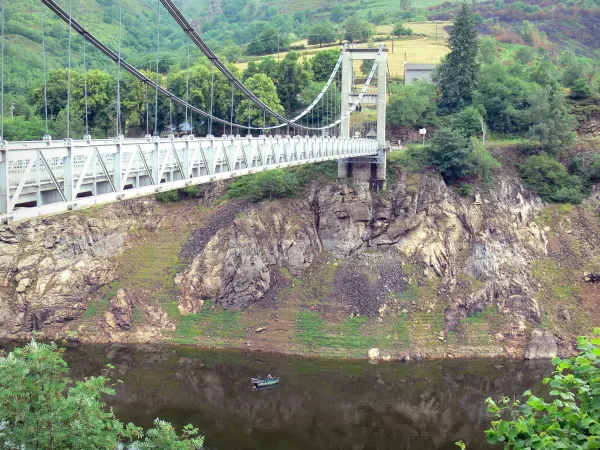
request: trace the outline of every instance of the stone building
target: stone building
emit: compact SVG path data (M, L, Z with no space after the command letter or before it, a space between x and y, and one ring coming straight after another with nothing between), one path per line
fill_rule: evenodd
M433 72L437 66L436 64L410 64L406 63L404 66L404 80L405 84L412 84L416 80L427 81L431 81Z

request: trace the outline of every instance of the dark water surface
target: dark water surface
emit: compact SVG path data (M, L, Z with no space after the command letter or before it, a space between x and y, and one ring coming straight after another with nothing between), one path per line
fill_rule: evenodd
M82 346L69 349L66 354L74 379L99 374L108 362L117 367L112 376L125 382L117 387L117 395L110 401L120 419L148 427L157 416L179 427L192 422L206 437L207 449L230 450L252 449L279 450L338 449L418 450L457 449L453 442L463 438L469 450L488 449L484 433L490 419L484 404L486 397L515 396L530 388L539 386L542 378L551 374L552 368L549 362L528 362L504 360L448 360L409 364L390 363L374 365L361 361L322 360L232 351L214 351L183 347L117 346ZM257 391L251 389L250 378L269 374L282 377L279 388Z

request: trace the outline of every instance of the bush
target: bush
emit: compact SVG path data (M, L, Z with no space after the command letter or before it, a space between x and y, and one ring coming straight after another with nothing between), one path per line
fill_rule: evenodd
M427 164L428 158L428 154L427 147L419 144L409 144L405 151L399 152L387 153L388 165L392 166L394 169L403 170L415 173L422 172Z
M177 189L172 189L174 190L170 190L162 192L157 193L156 196L157 200L164 203L175 202L179 201L180 199L179 193Z
M546 200L560 202L579 203L584 199L583 188L581 178L575 175L569 175L565 166L555 159L544 153L539 155L531 156L521 165L521 170L523 178L527 186Z
M406 27L401 23L399 23L395 25L394 24L393 33L396 36L412 36L413 32L414 31L410 28Z
M469 156L469 150L467 142L463 135L458 131L447 128L443 128L431 139L428 145L428 162L431 166L436 167L445 179L450 182L471 175L474 169L473 165Z
M466 183L460 183L456 188L457 193L461 196L465 197L469 196L473 196L474 192L474 189L472 184Z
M179 190L179 195L180 197L191 198L199 198L201 197L203 192L201 187L199 186L201 185L192 185Z
M574 82L571 88L570 93L570 97L574 99L583 99L588 98L592 95L592 91L586 79L584 78L577 78Z
M27 346L13 350L8 356L0 357L0 442L0 449L106 449L110 448L191 450L202 448L204 438L197 435L198 431L190 425L185 426L181 438L177 435L172 425L156 418L155 427L146 432L132 423L123 424L103 400L107 396L115 396L115 391L108 376L90 377L74 383L66 378L69 368L56 344L44 344L33 341ZM108 365L107 374L113 367Z
M596 183L600 182L600 159L597 159L591 166L589 170L589 174L588 175L589 179L592 183Z
M555 370L552 377L544 379L543 383L551 387L549 395L553 398L549 402L532 394L529 390L524 393L525 401L520 401L505 397L497 401L487 399L488 411L495 415L495 420L491 422L491 428L486 431L489 444L504 443L504 448L519 449L529 448L540 449L589 449L598 448L598 438L600 431L600 328L595 328L593 338L580 337L578 341L578 356L564 360L554 357Z
M470 106L448 117L449 126L453 129L461 132L466 139L470 138L472 136L477 136L482 134L482 128L483 116L479 109L473 106Z
M478 140L478 139L472 136L469 142L470 155L470 159L473 165L474 170L474 174L476 174L480 180L486 181L490 181L493 168L496 169L501 167L500 162L496 160Z

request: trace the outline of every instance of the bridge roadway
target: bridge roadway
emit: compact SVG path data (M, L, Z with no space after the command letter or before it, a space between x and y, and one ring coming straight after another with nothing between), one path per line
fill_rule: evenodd
M72 140L21 142L0 142L0 222L5 223L92 206L98 204L146 195L163 191L230 178L268 170L324 161L363 157L381 157L377 141L368 139L325 137L278 136L242 137L238 136L165 138L149 137L137 139Z

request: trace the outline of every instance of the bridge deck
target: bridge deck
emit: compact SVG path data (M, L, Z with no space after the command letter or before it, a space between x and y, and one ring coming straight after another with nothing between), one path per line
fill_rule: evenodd
M377 142L369 139L346 139L322 137L255 137L226 136L219 138L164 138L11 142L0 142L0 221L7 222L41 216L132 197L254 173L261 171L323 161L377 155L379 151Z

